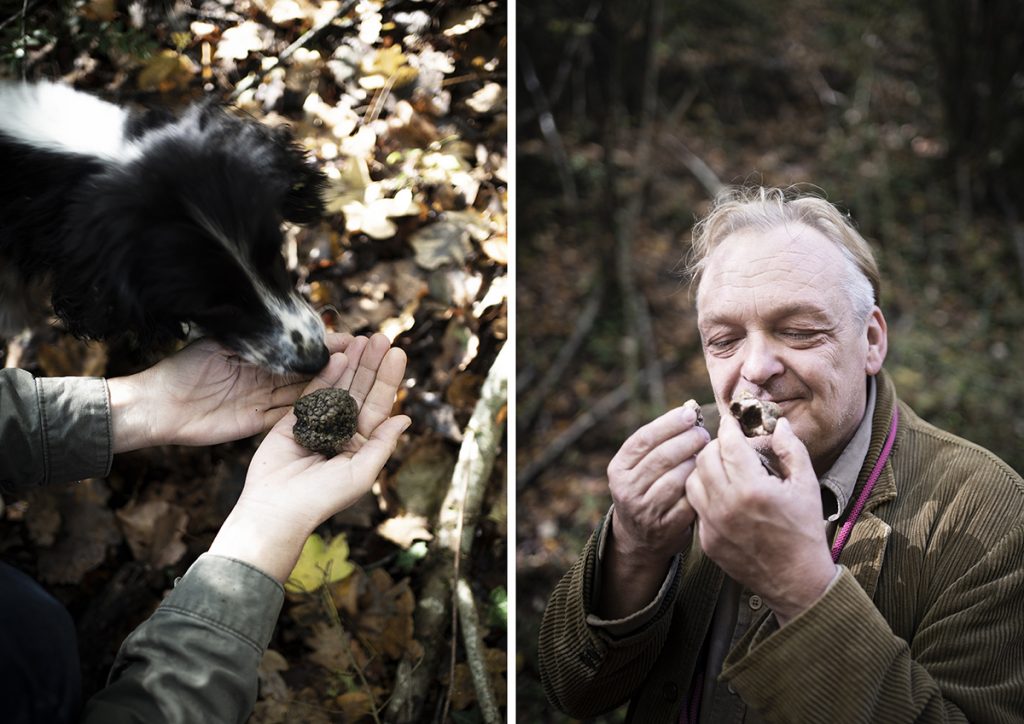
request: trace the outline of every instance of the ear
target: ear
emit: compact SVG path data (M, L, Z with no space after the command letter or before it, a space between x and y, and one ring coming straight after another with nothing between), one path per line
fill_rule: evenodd
M879 307L875 306L868 318L865 332L868 346L865 367L865 372L869 375L876 375L880 371L887 352L887 326L886 321Z
M274 140L279 149L281 168L277 169L287 186L281 201L281 214L284 219L298 224L310 224L319 220L324 213L322 195L327 182L326 178L301 146L295 142L291 133L287 128L283 126L273 130Z

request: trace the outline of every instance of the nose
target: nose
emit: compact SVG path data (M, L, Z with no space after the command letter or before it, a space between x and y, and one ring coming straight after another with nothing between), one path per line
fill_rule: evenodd
M744 357L741 368L741 374L746 381L758 386L763 386L772 378L784 372L784 365L773 342L764 334L751 334L747 338L743 351Z
M331 354L323 343L311 343L301 348L295 361L291 366L294 371L301 374L307 374L312 375L324 368L329 360Z

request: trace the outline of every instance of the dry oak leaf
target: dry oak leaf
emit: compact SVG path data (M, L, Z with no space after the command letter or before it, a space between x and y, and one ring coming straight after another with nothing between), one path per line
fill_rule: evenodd
M115 512L122 531L135 559L147 563L156 569L175 564L185 553L187 549L183 539L190 518L185 510L162 499L141 503L133 502Z
M232 60L243 60L247 58L250 52L262 51L264 47L262 36L264 29L260 24L252 21L245 21L239 25L225 30L218 45L215 57L219 59Z

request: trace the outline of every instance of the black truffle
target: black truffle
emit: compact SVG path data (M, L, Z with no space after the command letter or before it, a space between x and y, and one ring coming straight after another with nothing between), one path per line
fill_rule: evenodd
M755 398L749 391L743 391L739 396L733 399L730 405L730 412L739 422L745 436L752 437L773 434L778 419L783 416L781 408L774 402Z
M293 436L298 443L307 449L330 458L337 454L355 433L357 426L358 408L356 402L346 390L333 388L324 388L299 398L294 404L294 411L296 422L293 427Z

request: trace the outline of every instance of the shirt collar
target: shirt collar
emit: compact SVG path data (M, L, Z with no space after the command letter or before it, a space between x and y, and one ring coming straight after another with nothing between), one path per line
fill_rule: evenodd
M828 521L833 523L842 515L850 501L870 446L872 421L876 400L876 386L874 378L869 376L867 402L863 418L849 443L836 461L819 480L822 490L823 509Z

